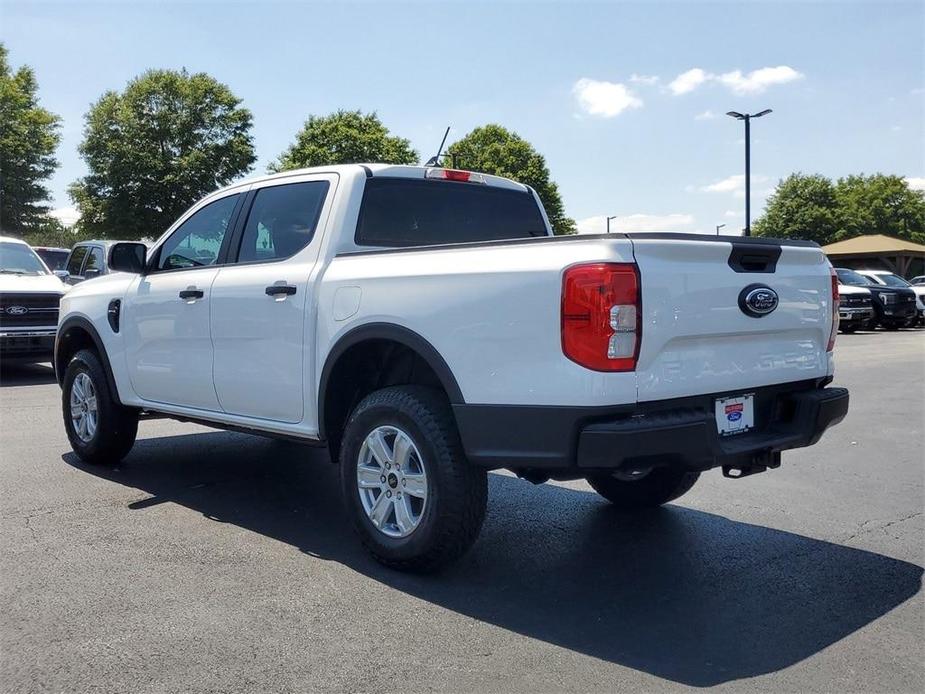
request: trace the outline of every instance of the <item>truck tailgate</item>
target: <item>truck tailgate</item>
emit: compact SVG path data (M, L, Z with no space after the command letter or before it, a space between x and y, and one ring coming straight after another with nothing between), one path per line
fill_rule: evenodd
M638 400L642 402L701 394L745 390L752 387L823 377L830 373L830 354L825 352L832 323L831 279L828 262L819 248L813 245L787 245L755 239L712 240L678 235L633 235L632 239L635 258L640 270L642 293L642 339L637 369ZM750 284L771 288L780 298L775 310L759 317L747 315L740 306L740 296Z

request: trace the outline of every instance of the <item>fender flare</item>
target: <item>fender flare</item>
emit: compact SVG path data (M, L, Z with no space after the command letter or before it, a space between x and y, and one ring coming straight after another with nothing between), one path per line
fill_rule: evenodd
M398 343L410 349L419 355L435 373L444 389L451 404L465 404L461 390L451 370L444 359L432 344L416 332L396 324L378 322L365 324L352 329L339 338L327 355L321 374L318 393L318 411L319 435L325 439L325 403L330 375L341 356L349 349L355 345L368 340L387 340Z
M63 387L64 373L68 364L63 363L60 352L64 338L70 329L76 328L88 333L95 347L107 378L110 393L114 400L121 404L121 400L116 387L115 380L107 352L96 328L91 321L81 316L71 316L63 321L58 329L55 344L54 360L53 364L55 373L59 386Z

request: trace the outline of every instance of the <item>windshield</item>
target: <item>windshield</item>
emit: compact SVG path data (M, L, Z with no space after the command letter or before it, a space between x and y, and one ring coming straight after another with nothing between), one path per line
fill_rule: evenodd
M8 242L0 242L0 273L9 274L34 275L43 275L49 272L40 259L30 247L24 244Z
M836 270L839 281L843 284L854 286L864 286L862 287L872 286L874 283L867 278L852 270L844 269L838 269Z
M910 287L909 283L905 280L893 274L882 274L878 273L877 276L882 282L888 286L895 287Z
M51 271L64 270L69 255L69 251L62 249L49 249L33 249L45 263Z

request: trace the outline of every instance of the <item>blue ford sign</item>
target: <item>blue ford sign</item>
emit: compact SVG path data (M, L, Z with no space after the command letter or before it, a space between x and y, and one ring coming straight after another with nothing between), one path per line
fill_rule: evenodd
M741 310L747 315L754 317L761 317L771 313L776 309L779 303L779 298L777 293L768 286L755 284L745 287L741 292L739 296L739 305Z

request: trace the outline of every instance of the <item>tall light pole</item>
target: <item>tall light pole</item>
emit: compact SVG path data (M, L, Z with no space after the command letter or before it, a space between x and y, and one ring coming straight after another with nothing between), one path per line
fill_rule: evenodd
M615 215L613 216L607 216L606 219L606 233L610 235L610 222L612 219L616 219L618 217Z
M720 232L720 229L725 227L727 225L724 223L722 224L716 225L716 235L718 236Z
M771 113L772 109L767 109L755 114L744 114L733 111L727 112L727 115L738 120L743 120L745 124L745 220L746 223L744 233L745 236L750 236L750 120L753 118L758 118Z

